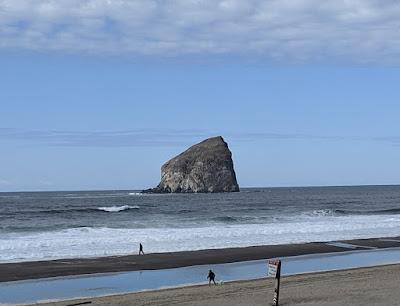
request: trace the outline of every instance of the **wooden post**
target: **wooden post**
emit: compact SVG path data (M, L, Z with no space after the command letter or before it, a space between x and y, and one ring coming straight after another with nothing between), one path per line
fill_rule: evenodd
M274 277L275 279L275 285L274 296L272 305L274 306L278 306L279 304L279 297L280 283L281 265L281 261L279 260L269 260L268 263L268 276Z
M280 282L281 266L281 262L279 259L278 264L275 279L275 286L273 302L272 306L278 306L279 304L279 300Z

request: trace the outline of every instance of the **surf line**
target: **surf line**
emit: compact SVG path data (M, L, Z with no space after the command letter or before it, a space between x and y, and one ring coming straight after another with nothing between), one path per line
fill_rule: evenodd
M369 246L364 246L347 243L341 242L328 242L330 243L326 243L326 245L334 246L343 248L348 249L359 249L357 248L366 249L377 249L377 247ZM400 242L400 241L396 241L399 242Z

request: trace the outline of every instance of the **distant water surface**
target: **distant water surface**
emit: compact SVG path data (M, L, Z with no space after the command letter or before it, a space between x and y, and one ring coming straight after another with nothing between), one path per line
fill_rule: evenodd
M101 256L136 253L139 242L143 244L146 252L175 251L271 244L276 244L390 236L398 236L400 232L400 186L366 186L360 187L259 188L245 189L238 193L214 194L189 194L143 195L133 191L53 192L13 193L0 193L0 262L35 260L61 258Z

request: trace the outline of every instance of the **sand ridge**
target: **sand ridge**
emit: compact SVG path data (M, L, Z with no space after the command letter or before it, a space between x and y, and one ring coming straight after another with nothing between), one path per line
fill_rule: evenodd
M7 263L0 264L0 282L42 278L88 274L96 273L117 272L164 269L189 266L225 263L246 261L291 256L349 251L349 249L322 242L258 246L237 248L213 249L193 251L188 251L165 253L153 253L142 256L135 255L102 257L96 258L79 258L29 262ZM362 250L366 247L381 248L400 247L400 242L399 237L391 237L384 240L381 238L376 238L353 240L344 240L339 242L354 244L358 246L356 249Z

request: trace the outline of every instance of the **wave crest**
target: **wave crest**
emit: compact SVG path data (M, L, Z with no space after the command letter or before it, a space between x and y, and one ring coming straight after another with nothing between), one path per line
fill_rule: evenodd
M117 206L103 207L99 207L96 209L102 211L107 212L119 212L132 209L138 209L141 207L137 206L124 205L122 206Z
M337 209L324 209L314 210L310 212L305 213L306 216L320 217L339 216L363 215L393 215L400 214L400 208L390 208L392 209L372 210L359 210Z
M333 216L335 214L335 210L329 209L321 209L317 210L313 210L312 213L313 216Z

